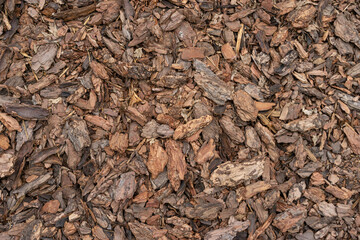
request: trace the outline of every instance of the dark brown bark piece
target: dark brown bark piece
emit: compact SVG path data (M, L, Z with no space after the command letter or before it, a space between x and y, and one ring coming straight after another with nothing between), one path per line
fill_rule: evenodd
M6 104L4 107L6 112L9 114L14 115L22 119L27 120L46 120L49 114L48 110L45 109L38 106L34 106L22 104Z
M91 142L88 131L87 126L85 121L77 118L73 118L65 124L65 126L64 131L73 144L75 148L75 150L79 152L85 147L86 147L90 146Z
M233 90L233 88L229 86L224 82L219 79L204 63L198 60L195 60L193 64L195 68L196 72L194 78L195 82L199 85L199 87L205 91L207 97L212 100L216 103L220 105L224 105L226 101L231 99L231 95Z
M314 15L317 9L312 5L310 4L306 5L304 5L304 6L294 10L288 15L287 20L291 23L294 28L303 28L308 26L310 22L314 19L315 15Z
M106 70L104 65L94 60L95 61L91 61L90 66L96 76L104 80L108 80L109 78L109 76Z
M360 63L357 64L350 68L347 72L348 75L352 77L358 77L360 74Z
M55 154L59 152L59 148L57 147L52 147L54 148L44 149L44 150L34 154L30 157L28 161L29 161L34 164L39 163L43 161L50 156Z
M57 49L58 49L56 44L44 44L46 45L41 45L38 49L37 53L34 57L33 55L31 67L35 72L37 72L42 69L43 70L48 70L51 66L54 61L55 55L56 57Z
M344 41L347 42L351 42L355 44L359 49L360 47L360 41L359 32L358 32L354 23L346 18L345 14L338 14L336 19L334 23L335 29L335 34L339 37Z
M23 185L18 189L12 192L16 195L18 199L24 196L31 191L38 188L39 187L45 183L50 179L52 178L52 172L49 172L44 175L40 176L35 180L29 183L27 183Z
M244 142L245 140L244 132L239 127L235 126L235 125L231 118L227 116L223 116L219 121L220 124L225 133L236 143L238 144Z
M78 18L84 16L86 16L96 10L96 7L95 2L94 4L84 7L71 9L63 11L53 14L54 17L59 19L63 19L65 21L70 21Z
M137 80L148 80L150 77L153 70L152 68L144 64L134 63L129 63L120 61L116 63L107 65L110 67L108 68L110 68L118 74L123 77L136 79Z

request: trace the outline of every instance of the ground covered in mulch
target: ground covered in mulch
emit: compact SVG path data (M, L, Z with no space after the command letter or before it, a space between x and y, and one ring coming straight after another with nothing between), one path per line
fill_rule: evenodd
M199 239L214 240L251 239L359 239L360 231L360 97L360 3L356 0L132 0L112 0L95 2L91 0L0 0L0 239L52 239L151 240Z

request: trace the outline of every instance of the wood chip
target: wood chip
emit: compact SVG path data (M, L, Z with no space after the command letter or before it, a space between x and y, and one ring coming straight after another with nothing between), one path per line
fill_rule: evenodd
M242 90L237 90L233 95L233 100L236 107L236 110L240 118L244 121L255 121L257 117L258 111L256 107L255 102L251 97L249 94Z
M173 188L176 192L179 189L181 180L184 180L185 175L187 171L187 165L185 160L185 156L183 154L181 150L180 144L176 141L175 141L171 139L167 140L165 144L166 152L167 152L169 157L168 160L168 177Z
M233 90L233 88L229 86L224 82L217 77L204 63L198 60L195 60L193 64L197 72L194 77L195 77L195 81L199 86L199 87L205 91L207 97L216 103L222 105L224 105L226 101L231 99L231 95Z
M0 120L9 131L22 131L22 129L17 120L14 118L10 116L5 113L0 113Z
M213 119L212 116L208 115L207 116L199 117L201 118L191 120L185 124L178 126L175 131L173 135L173 137L175 140L180 139L182 139L190 136L194 134L199 130L203 128L209 124L212 120Z
M330 193L335 196L335 197L343 200L347 200L350 199L353 194L353 192L343 187L341 188L340 188L336 186L330 185L325 188L325 191Z
M235 60L236 58L236 54L232 47L229 43L225 43L227 44L224 44L221 48L222 53L225 59L230 60Z
M161 146L159 141L155 140L154 143L150 144L150 148L148 160L146 163L147 167L151 173L153 179L157 178L160 173L164 171L164 169L168 162L168 156L165 150Z
M358 134L351 128L347 126L343 129L343 130L350 144L350 146L354 153L359 154L360 154L360 138L359 134Z
M264 164L265 162L264 157L256 157L251 160L239 163L226 162L218 166L218 167L211 175L211 180L215 185L220 186L226 186L233 187L247 180L256 179L261 176L264 170Z
M204 143L197 153L194 160L199 164L203 164L206 162L207 162L212 159L215 155L215 143L213 139L208 140L210 141Z
M279 214L275 217L273 225L278 228L283 232L286 232L297 224L301 223L301 222L305 217L307 212L306 208L305 208L301 206L296 206L286 210L282 213Z

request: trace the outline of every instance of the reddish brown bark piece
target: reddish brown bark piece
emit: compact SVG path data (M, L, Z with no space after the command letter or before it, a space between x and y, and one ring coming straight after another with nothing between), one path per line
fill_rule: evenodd
M253 9L246 9L242 10L233 14L229 17L229 20L232 21L243 18L251 14L256 10Z
M317 172L314 172L311 176L310 180L311 184L316 185L314 186L318 186L321 185L325 183L325 180L321 173Z
M147 121L146 117L139 112L136 108L132 107L129 106L127 110L127 115L132 119L139 123L142 126L144 126Z
M279 15L284 15L290 12L294 9L295 9L296 5L296 0L285 0L287 1L283 1L275 5L276 7L276 8L280 9Z
M172 186L175 191L177 191L180 186L180 181L183 180L187 171L187 167L185 159L185 157L182 152L181 149L179 142L170 139L166 141L165 145L166 151L168 155L168 177Z
M324 201L325 201L326 197L324 191L319 188L311 187L305 190L303 195L307 198L316 203L318 203Z
M14 118L10 116L5 113L0 113L0 120L9 131L22 131L22 129L17 120Z
M283 232L287 231L296 225L296 224L301 223L301 220L305 218L307 211L305 207L301 206L295 206L284 211L284 212L277 215L274 220L273 225L278 228Z
M96 226L92 228L92 232L93 236L94 236L99 239L105 240L109 240L109 239L106 235L102 228L101 227L96 225Z
M297 104L287 103L283 108L281 112L280 119L283 120L292 120L297 119L299 114L301 110L301 108L300 104Z
M353 194L353 191L351 191L343 187L341 188L340 188L336 186L330 185L325 188L325 191L330 193L335 196L335 197L339 199L346 200L350 199Z
M309 4L292 11L288 16L288 21L291 22L292 26L295 28L302 28L307 27L312 20L313 20L315 15L316 9L313 5Z
M286 27L283 27L279 28L277 32L276 31L271 40L270 46L273 47L271 46L276 46L282 43L287 39L288 35L288 28Z
M242 90L237 90L233 95L233 100L236 107L236 110L240 118L244 121L255 121L257 117L258 111L256 107L255 102L251 97L249 94Z
M180 139L182 139L190 136L194 134L199 130L210 124L213 118L209 115L205 116L203 116L199 118L191 120L185 124L178 126L175 131L173 135L173 137L175 140Z
M154 143L151 143L150 146L148 161L146 163L147 167L152 175L152 178L156 179L158 175L162 172L163 172L165 167L168 162L168 157L167 152L163 149L158 140L155 140Z
M96 76L104 80L108 80L109 78L109 76L106 70L104 65L94 60L92 62L91 60L90 66Z
M132 222L134 223L129 223L129 226L131 231L134 235L136 239L152 240L153 239L159 238L165 235L167 231L166 229L159 230L154 226L152 226L145 224L137 222Z
M245 189L241 190L240 193L240 194L243 199L247 199L252 197L259 193L263 192L271 188L271 184L267 183L263 181L259 181L252 184L246 186Z
M86 115L84 119L89 122L97 126L101 127L105 130L110 131L112 127L112 124L108 121L101 117L92 115Z
M28 86L30 93L34 93L48 86L53 83L57 79L56 75L51 75L53 74L46 76L42 78L37 82Z
M2 134L0 134L0 147L2 150L6 150L9 149L10 145L9 139L4 135Z
M128 135L127 133L125 134L118 132L114 133L116 134L111 135L109 142L110 148L121 153L124 153L128 147Z
M360 138L359 134L358 134L351 128L347 126L343 130L350 144L350 146L353 152L357 154L360 154Z
M229 43L225 43L227 44L224 44L221 48L222 53L225 59L230 60L234 60L236 58L236 54L232 47Z
M255 101L255 107L256 107L258 111L266 111L271 109L277 104L275 103L265 102L261 102Z
M177 28L182 22L185 18L184 14L183 16L179 11L176 11L176 9L170 9L162 16L159 22L161 27L164 31L171 31Z
M204 143L200 149L198 150L197 155L196 155L194 160L199 164L203 164L208 161L212 159L215 155L215 143L213 139L210 139L208 142Z
M60 206L60 202L57 200L52 200L48 201L42 208L41 211L45 212L46 213L53 213L53 214L57 212Z
M184 60L201 59L203 59L205 57L204 53L204 49L194 47L190 47L185 49L184 49L181 54L181 58Z

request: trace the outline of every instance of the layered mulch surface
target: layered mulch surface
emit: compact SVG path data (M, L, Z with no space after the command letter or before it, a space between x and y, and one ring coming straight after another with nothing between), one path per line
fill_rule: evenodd
M77 0L0 0L0 239L87 239L115 240L128 239L198 239L215 240L250 239L357 239L360 234L360 96L360 3L355 0L281 0L111 0L107 1Z

